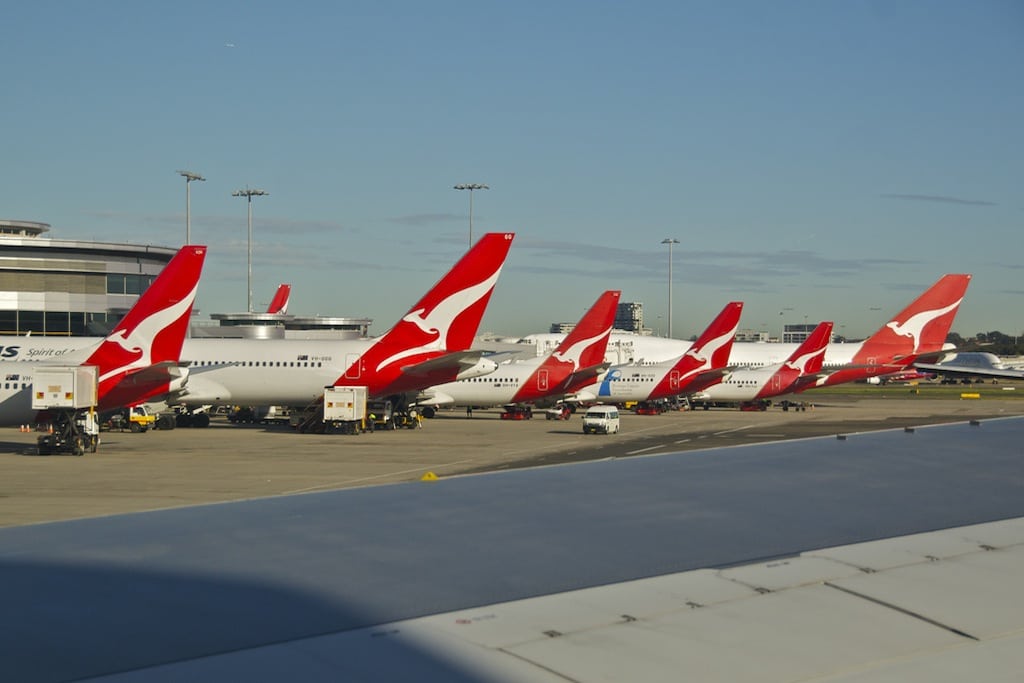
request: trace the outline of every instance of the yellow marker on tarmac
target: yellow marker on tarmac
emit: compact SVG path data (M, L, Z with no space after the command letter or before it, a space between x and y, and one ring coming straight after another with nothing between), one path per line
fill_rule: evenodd
M436 481L440 479L433 471L428 471L421 477L420 481Z

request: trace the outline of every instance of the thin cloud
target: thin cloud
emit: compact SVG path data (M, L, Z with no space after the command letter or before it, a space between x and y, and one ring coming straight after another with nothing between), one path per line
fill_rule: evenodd
M466 220L466 216L457 214L445 213L438 213L428 214L414 214L403 216L388 218L388 222L412 226L424 226L445 223L449 223L454 220Z
M983 206L996 206L997 204L989 201L959 198L959 197L937 195L915 194L882 194L881 197L889 199L893 199L913 201L924 201L964 205Z
M83 215L101 219L109 223L110 227L135 230L140 226L159 227L183 227L185 223L185 213L153 214L104 210L83 212ZM337 223L328 221L306 220L296 220L266 216L260 216L254 220L254 225L263 230L269 229L292 233L355 232ZM240 226L244 229L247 224L247 219L244 213L237 216L198 214L193 212L191 218L193 231L209 228L220 230L236 230Z
M808 250L752 251L695 251L675 249L673 261L674 267L673 279L678 284L704 285L712 281L720 289L741 291L777 289L796 275L804 282L827 283L834 279L862 276L880 268L918 264L916 260L887 258L873 259L833 259ZM528 238L516 243L516 249L535 252L524 265L513 255L508 266L513 272L606 280L643 278L650 282L663 282L667 277L667 249L636 250L623 247L614 247Z

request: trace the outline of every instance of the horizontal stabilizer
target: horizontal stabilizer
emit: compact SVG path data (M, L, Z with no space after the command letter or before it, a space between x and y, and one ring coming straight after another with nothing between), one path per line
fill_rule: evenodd
M705 390L705 389L722 381L725 376L731 373L731 370L723 367L700 372L692 377L692 381L686 387L684 392L688 394Z
M101 408L115 407L134 404L141 398L145 400L153 399L171 393L178 393L187 381L190 369L172 361L165 361L126 372L109 390L100 403Z
M484 357L484 352L477 350L466 350L448 353L416 364L401 367L401 373L407 377L430 377L439 373L453 373L458 375L480 364L482 360L491 360Z
M596 365L581 369L574 372L569 375L565 382L565 386L569 388L586 386L592 383L612 365L608 362L604 362Z
M802 375L795 380L794 381L788 390L788 393L799 393L817 385L820 380L827 378L830 373L816 373L814 374Z
M1016 370L1008 368L987 368L983 367L949 364L942 365L925 363L915 363L913 367L923 372L931 372L956 377L983 377L1013 379L1024 379L1024 370Z

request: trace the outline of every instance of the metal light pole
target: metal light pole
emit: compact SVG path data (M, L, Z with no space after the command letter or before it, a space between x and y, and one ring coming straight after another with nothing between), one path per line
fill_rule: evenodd
M247 312L253 313L252 263L252 247L253 239L252 216L252 197L270 195L265 191L246 187L246 189L232 192L232 196L239 197L243 196L247 198L248 208L248 271L247 284L248 288L247 305Z
M489 189L489 186L485 184L470 183L468 184L458 184L452 187L457 190L468 190L470 194L469 225L469 244L472 248L473 240L473 190Z
M668 290L668 338L672 338L673 331L672 324L672 273L673 259L672 255L673 245L681 243L676 238L666 238L660 244L667 244L669 248Z
M204 177L197 173L185 170L178 170L177 173L186 179L186 236L185 245L191 244L190 233L190 183L195 180L202 181L206 180Z

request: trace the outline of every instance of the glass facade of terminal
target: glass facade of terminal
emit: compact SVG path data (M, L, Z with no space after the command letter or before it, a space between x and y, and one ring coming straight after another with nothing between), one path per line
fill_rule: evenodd
M106 335L153 281L175 252L164 247L48 239L39 236L48 231L47 224L0 220L0 335L99 336Z

